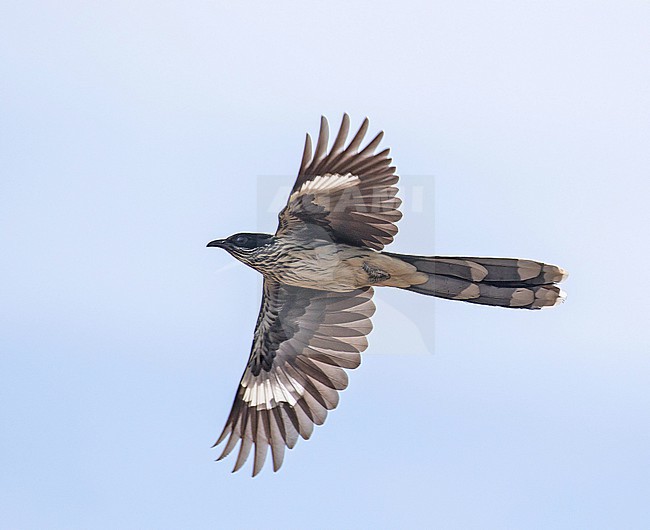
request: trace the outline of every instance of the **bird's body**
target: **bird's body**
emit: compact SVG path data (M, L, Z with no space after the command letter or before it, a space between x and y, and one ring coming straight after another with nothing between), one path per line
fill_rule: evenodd
M253 251L237 258L259 272L266 278L282 284L324 291L343 292L371 286L382 286L405 287L426 282L429 276L418 272L416 267L389 255L367 248L353 246L321 239L297 239L291 236L275 237L269 235L264 245L257 247ZM266 234L249 234L253 236L267 236Z
M375 309L372 299L373 287L397 287L422 294L480 304L513 308L537 309L555 305L565 298L557 284L567 277L562 268L532 260L510 258L439 256L418 256L389 253L382 249L393 240L400 216L396 184L398 179L387 149L375 154L384 133L378 134L365 148L359 149L368 127L367 119L346 147L350 119L345 115L339 132L328 152L329 129L324 117L314 155L308 134L297 180L285 208L280 213L276 234L240 233L208 244L226 249L232 256L263 274L264 290L249 360L229 417L217 444L228 439L219 460L240 444L234 471L242 466L254 445L253 476L261 470L270 446L275 471L282 465L285 447L293 448L299 437L310 438L314 425L322 425L328 412L338 404L338 392L347 386L346 369L356 368L367 345L366 335L373 329L370 319Z

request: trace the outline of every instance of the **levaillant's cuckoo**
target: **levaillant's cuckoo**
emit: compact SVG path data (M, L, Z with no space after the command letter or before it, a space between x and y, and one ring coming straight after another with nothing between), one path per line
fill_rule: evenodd
M560 267L530 260L511 258L416 256L381 252L398 231L395 224L401 217L395 169L386 149L375 154L383 133L361 148L369 124L367 118L346 147L350 119L346 114L330 151L328 121L323 117L314 155L310 135L306 139L300 170L287 203L279 215L279 225L275 234L240 233L207 244L224 249L240 261L260 272L264 276L263 295L249 359L225 427L215 446L227 439L220 460L241 444L233 472L241 468L254 445L253 477L261 471L270 445L274 471L282 465L285 447L293 448L299 437L310 438L314 426L323 424L328 411L338 406L338 391L345 389L349 381L345 371L360 365L360 352L365 350L375 307L372 300L374 286L390 286L447 299L512 308L535 309L557 305L565 296L557 285L568 275Z

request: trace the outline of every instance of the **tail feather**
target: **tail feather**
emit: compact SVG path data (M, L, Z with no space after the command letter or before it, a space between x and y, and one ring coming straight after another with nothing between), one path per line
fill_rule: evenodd
M556 305L564 300L565 294L556 284L564 280L568 275L561 267L530 260L513 258L457 257L437 256L431 257L390 254L416 267L418 271L427 274L427 279L422 283L414 284L404 289L427 295L479 304L513 308L539 309Z

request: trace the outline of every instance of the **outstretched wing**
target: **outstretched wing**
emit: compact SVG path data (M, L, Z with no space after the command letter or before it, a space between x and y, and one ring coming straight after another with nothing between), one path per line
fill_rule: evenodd
M270 446L275 472L282 466L285 447L293 448L300 436L307 439L311 436L314 424L323 424L328 410L334 409L338 403L338 391L347 387L348 379L344 369L355 369L360 363L360 354L367 346L366 336L372 328L370 318L375 309L372 299L372 288L339 293L314 290L284 285L265 279L262 303L255 331L251 353L226 425L215 446L229 438L218 461L228 455L239 442L240 448L233 472L241 469L254 444L253 477L261 470Z
M279 224L276 236L292 232L304 232L307 238L325 230L326 236L335 242L367 247L379 250L391 242L398 230L395 224L402 216L398 209L402 201L395 196L399 189L395 185L398 179L387 149L374 154L383 136L381 131L365 148L359 150L369 125L367 117L349 144L345 147L350 125L349 116L345 114L339 131L328 153L329 127L326 118L322 117L319 135L313 157L311 137L307 135L299 173L286 206L279 215Z

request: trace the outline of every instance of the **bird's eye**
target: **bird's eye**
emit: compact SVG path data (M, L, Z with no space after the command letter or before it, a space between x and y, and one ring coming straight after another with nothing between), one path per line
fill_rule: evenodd
M244 235L240 235L235 238L234 243L239 246L246 244L248 241L248 237Z

